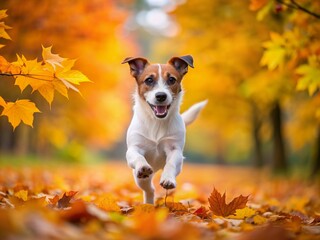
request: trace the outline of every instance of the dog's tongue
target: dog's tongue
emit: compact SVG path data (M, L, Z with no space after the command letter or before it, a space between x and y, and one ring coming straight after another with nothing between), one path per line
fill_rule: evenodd
M165 114L167 109L167 106L157 106L155 107L156 113L156 114L161 115Z

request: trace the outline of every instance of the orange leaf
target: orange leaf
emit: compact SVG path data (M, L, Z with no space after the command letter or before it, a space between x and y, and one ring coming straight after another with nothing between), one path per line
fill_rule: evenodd
M6 105L6 103L4 99L0 96L0 106L5 107Z
M226 217L230 215L234 214L237 209L241 209L245 207L248 200L248 196L245 197L241 195L233 199L230 203L226 204L226 196L225 192L221 197L221 194L214 188L209 198L208 199L210 205L210 209L215 215L220 216Z

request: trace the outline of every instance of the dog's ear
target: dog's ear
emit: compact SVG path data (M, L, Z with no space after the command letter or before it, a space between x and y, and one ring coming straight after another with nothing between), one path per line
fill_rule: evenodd
M188 66L194 68L193 63L193 57L190 55L184 55L186 56L177 57L173 57L167 62L172 65L173 65L176 70L182 75L185 75L188 71Z
M122 64L127 63L129 64L130 68L131 75L136 78L142 73L144 69L149 63L147 59L140 57L128 57L123 60Z

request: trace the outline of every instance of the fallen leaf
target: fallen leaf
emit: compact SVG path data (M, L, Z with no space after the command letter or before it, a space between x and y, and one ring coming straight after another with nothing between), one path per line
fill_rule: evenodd
M221 216L226 217L235 213L237 209L241 209L245 207L248 200L248 196L245 197L241 195L233 199L230 203L226 204L226 196L225 192L221 197L221 194L214 188L209 198L208 199L212 213L218 216Z
M97 205L97 206L106 211L111 211L119 212L121 210L119 206L118 206L116 201L114 197L113 196L109 194L106 194L100 197L95 201Z
M68 191L70 192L65 192L62 198L58 200L57 205L58 208L64 208L69 207L71 199L76 195L74 194L78 194L77 193L76 191Z
M192 213L199 217L203 219L207 218L209 217L208 212L208 210L203 206L200 207Z
M241 209L237 209L234 215L231 215L227 217L229 218L238 219L242 219L250 217L254 215L255 215L256 211L254 209L247 207Z
M13 195L17 197L19 197L17 198L24 200L22 201L27 201L28 199L28 191L26 190L21 190L17 192Z
M267 220L266 218L259 215L257 215L253 217L253 222L258 225L264 224Z
M290 234L284 228L277 226L271 225L267 225L269 226L261 227L257 228L252 231L241 235L242 236L238 239L241 240L258 240L256 239L263 240L291 240Z
M137 214L150 213L155 211L155 206L152 204L140 204L142 205L138 205L134 207L134 214Z
M165 205L169 210L171 212L187 212L187 209L182 203L178 202L166 202Z

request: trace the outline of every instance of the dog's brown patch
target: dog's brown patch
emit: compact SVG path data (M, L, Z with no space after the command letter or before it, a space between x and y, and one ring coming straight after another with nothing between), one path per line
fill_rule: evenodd
M160 78L159 73L159 64L151 64L153 65L148 65L140 75L136 79L138 87L138 91L139 95L142 99L145 99L144 94L148 91L152 90L152 89L158 82ZM181 83L183 76L170 64L160 64L161 68L161 77L164 81L165 83L171 91L173 95L177 95L181 90ZM151 78L155 81L153 85L148 85L144 82L149 78ZM176 81L172 84L169 81L170 77L174 77Z

